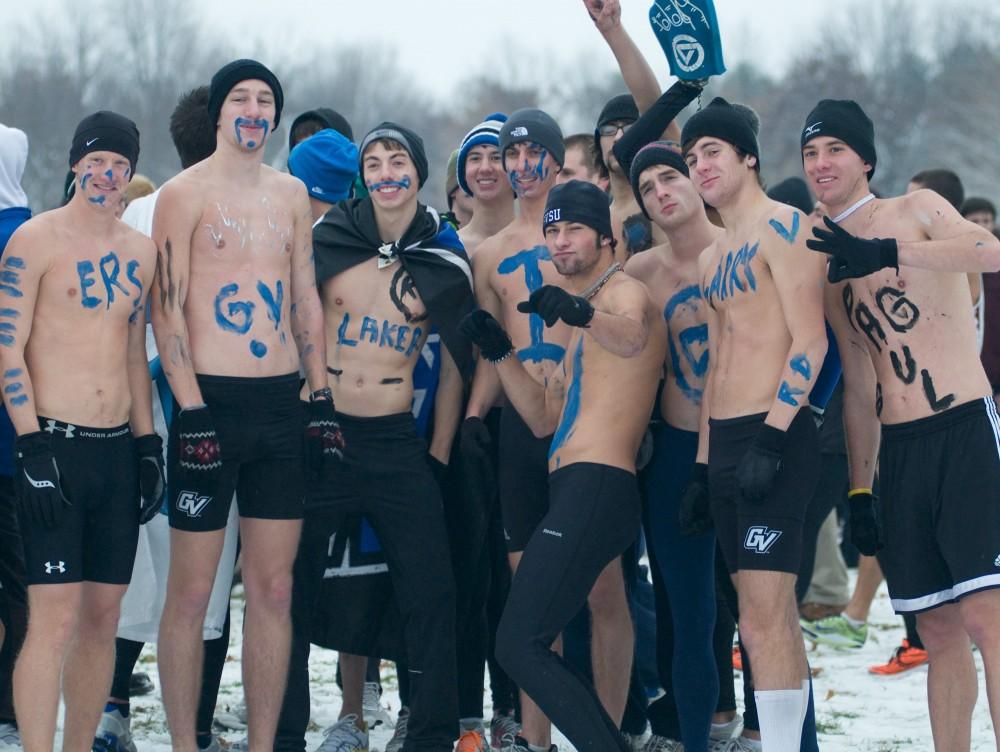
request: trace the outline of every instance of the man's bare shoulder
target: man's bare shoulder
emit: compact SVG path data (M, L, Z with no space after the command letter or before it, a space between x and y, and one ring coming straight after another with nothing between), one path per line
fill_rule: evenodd
M141 252L155 253L156 247L151 238L145 234L134 229L124 222L118 220L115 226L116 240L123 246Z
M607 295L608 303L633 303L638 302L651 303L652 299L649 288L644 282L628 274L616 274L608 286Z
M296 200L308 201L308 195L306 187L302 180L288 173L284 173L266 165L261 165L262 177L265 190L273 190L288 194Z
M787 243L793 244L797 241L809 224L808 219L800 210L783 203L771 201L770 205L761 218L761 228L763 235L769 239L776 236Z
M669 244L661 244L631 256L624 265L624 270L629 276L640 280L668 266L666 256L669 248Z
M477 263L489 263L493 261L497 261L502 254L509 252L511 246L518 238L519 234L516 222L512 222L496 234L484 239L477 247L475 253L475 259Z

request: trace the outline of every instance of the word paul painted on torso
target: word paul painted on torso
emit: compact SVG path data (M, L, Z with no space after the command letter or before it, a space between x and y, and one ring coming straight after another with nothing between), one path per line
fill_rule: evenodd
M216 295L214 303L214 311L216 323L223 331L241 336L247 335L253 326L256 303L247 299L233 300L240 292L240 286L236 283L230 283L223 286ZM284 294L282 280L276 280L273 291L264 281L257 281L256 286L257 294L264 306L267 317L277 332L280 328ZM257 358L266 357L268 350L267 345L252 337L249 343L250 353ZM280 331L280 340L283 345L286 341L285 332Z
M498 273L502 275L510 275L523 268L524 280L528 295L543 286L544 282L541 266L541 261L552 262L547 246L539 245L518 252L500 262L497 268ZM544 342L544 320L538 315L533 313L529 315L529 327L530 345L517 351L520 361L538 363L545 360L560 362L565 354L565 348L556 344Z

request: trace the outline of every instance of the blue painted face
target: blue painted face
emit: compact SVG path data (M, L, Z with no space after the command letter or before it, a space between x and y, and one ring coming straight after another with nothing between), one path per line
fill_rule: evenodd
M509 181L513 190L519 195L523 194L527 188L536 181L540 183L545 181L550 173L550 169L545 166L546 158L548 153L546 149L541 148L536 161L526 155L521 165L507 171Z
M253 150L263 144L267 137L270 126L269 120L262 118L255 119L240 117L234 119L234 130L236 138L238 144L243 145L249 150ZM249 132L244 140L243 128L249 131Z

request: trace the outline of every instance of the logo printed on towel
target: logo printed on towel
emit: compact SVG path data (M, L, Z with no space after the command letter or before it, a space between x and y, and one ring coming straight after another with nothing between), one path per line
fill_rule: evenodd
M688 35L679 35L671 42L678 66L685 72L695 71L703 65L705 58L704 46L694 38Z
M748 529L744 544L745 548L759 554L767 554L774 544L783 533L783 531L777 530L771 530L765 526L753 526Z
M213 498L209 496L200 496L197 492L189 491L182 491L179 495L177 503L178 510L184 512L191 517L200 517L204 509Z

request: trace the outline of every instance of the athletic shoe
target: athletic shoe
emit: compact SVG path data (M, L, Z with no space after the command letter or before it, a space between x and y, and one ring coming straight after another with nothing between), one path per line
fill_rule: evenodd
M837 606L815 603L802 603L799 607L799 613L801 618L809 621L818 621L827 617L837 615L843 612L847 604Z
M750 739L743 736L739 736L722 743L724 746L717 747L713 744L710 748L710 752L762 752L762 741Z
M653 734L650 738L641 752L683 752L683 744L679 741Z
M928 655L926 650L910 646L909 641L904 638L900 647L896 649L892 656L886 664L871 666L868 672L879 675L896 675L928 663Z
M150 694L156 689L149 675L144 672L131 673L129 689L130 695L132 697L142 696Z
M22 749L22 745L18 729L13 723L4 722L0 722L0 750L5 752Z
M633 734L622 731L622 735L633 752L643 752L648 742L652 737L651 731L648 724L641 734Z
M717 724L713 723L710 728L709 748L709 752L720 752L725 749L731 740L737 737L742 733L743 727L743 719L738 713L732 720L724 724Z
M860 648L865 644L868 634L868 626L865 622L858 626L854 626L842 615L834 615L815 621L800 620L801 629L807 638L817 643L840 649L851 648Z
M370 729L383 724L388 728L392 728L394 724L387 708L380 703L380 699L382 691L380 685L375 682L366 682L364 686L363 701L363 718Z
M122 715L117 708L112 711L102 713L100 723L95 733L95 738L92 748L93 752L137 752L130 730L130 719Z
M324 739L315 752L369 752L368 730L364 721L359 721L357 714L349 714L324 731Z
M515 736L520 732L520 727L517 723L513 715L503 714L498 715L494 715L491 721L490 730L491 748L495 750L501 749L504 737L508 735Z
M247 728L247 712L245 699L242 699L237 705L228 707L225 711L219 712L215 715L214 722L225 729L232 730L242 730Z
M501 752L531 752L528 742L518 735L508 734L502 739L501 748ZM558 752L558 748L554 744L549 747L549 752Z
M490 749L485 737L485 730L481 725L479 728L463 730L455 747L455 752L486 752Z
M409 711L407 707L403 706L400 710L396 720L394 733L392 737L385 747L385 752L401 752L406 739L408 723Z
M743 670L742 659L742 655L738 645L734 645L732 652L732 662L734 670L741 671Z

